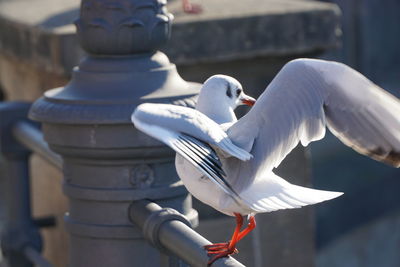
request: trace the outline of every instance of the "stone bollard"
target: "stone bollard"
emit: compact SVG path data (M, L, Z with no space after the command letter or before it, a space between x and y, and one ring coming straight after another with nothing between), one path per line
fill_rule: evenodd
M51 149L62 156L64 181L63 190L69 201L69 211L65 217L66 227L70 237L69 266L77 267L128 266L160 266L162 262L172 262L144 241L140 230L133 227L128 217L128 209L131 202L136 200L147 199L155 201L161 205L171 207L186 215L193 225L197 225L197 212L192 209L190 197L177 176L174 166L174 153L160 143L137 131L130 121L130 115L138 104L145 102L154 102L190 104L199 89L199 84L185 82L177 73L175 65L170 63L167 57L156 50L169 39L172 15L167 12L164 1L141 0L82 0L79 20L76 21L79 43L88 54L74 70L71 81L63 88L56 88L45 93L43 97L36 101L30 111L30 118L41 122L45 138Z

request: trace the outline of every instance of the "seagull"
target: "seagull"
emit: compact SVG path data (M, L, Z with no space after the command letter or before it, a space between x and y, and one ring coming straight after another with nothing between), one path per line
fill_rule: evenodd
M236 227L229 242L212 244L204 247L210 257L209 266L217 259L238 252L235 244L256 227L255 214L260 213L296 208L317 203L338 197L343 193L312 189L292 184L275 174L274 170L292 149L300 143L304 146L325 136L326 127L345 144L362 154L395 167L400 167L400 100L374 84L360 73L341 63L314 59L296 59L285 65L257 100L245 94L241 85L236 79L223 75L215 75L206 80L200 91L195 109L187 107L165 104L144 103L138 106L133 113L131 118L136 128L161 141L177 152L175 163L177 173L190 193L204 203L225 214L236 218ZM252 106L251 110L238 121L233 110L241 104ZM248 224L242 231L243 215L248 217Z

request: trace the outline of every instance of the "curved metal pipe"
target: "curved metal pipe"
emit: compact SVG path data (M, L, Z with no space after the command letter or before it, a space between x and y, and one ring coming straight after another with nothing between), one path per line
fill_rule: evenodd
M62 159L59 155L55 153L49 148L47 143L44 139L41 131L31 124L25 121L20 121L15 124L12 131L15 138L23 145L39 155L58 168L62 170Z
M132 202L129 212L130 220L143 230L143 234L148 241L160 249L168 250L183 260L191 266L202 267L206 266L209 259L206 252L203 247L212 243L196 232L189 226L186 218L173 209L167 208L161 208L158 204L145 200ZM213 263L212 267L222 267L224 266L239 267L245 266L231 257L220 259Z

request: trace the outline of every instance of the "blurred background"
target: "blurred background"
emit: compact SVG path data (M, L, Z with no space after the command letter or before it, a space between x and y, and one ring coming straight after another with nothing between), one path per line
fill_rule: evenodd
M175 15L175 21L170 42L163 50L176 65L181 76L188 81L202 82L212 74L221 73L231 75L239 79L250 94L258 95L286 62L296 57L314 57L338 61L348 64L391 93L400 98L400 0L344 0L328 1L294 0L211 0L193 1L203 5L204 13L199 15L183 14L180 2L176 0L168 3L169 11ZM292 182L320 189L345 192L344 196L328 202L294 211L280 211L272 214L260 215L258 231L238 249L242 252L236 257L250 266L351 267L400 267L400 170L383 165L358 154L327 133L325 140L313 144L307 149L297 148L282 165L278 172ZM64 85L68 82L72 68L77 64L84 53L79 47L72 22L79 16L79 0L0 0L0 100L17 100L34 101L48 89ZM67 202L61 191L61 173L36 156L31 157L32 182L34 216L55 215L59 224L56 228L43 230L45 242L45 255L56 266L65 266L68 243L63 228L63 215L67 209ZM220 241L230 235L232 222L194 200L194 207L199 210L201 223L198 231L213 241ZM4 222L5 202L0 200L0 228ZM5 166L0 166L0 197L5 195L1 173ZM257 253L251 252L255 247L260 248ZM242 115L246 110L242 109L237 112ZM265 238L260 241L255 235Z
M318 142L311 145L312 168L314 186L318 188L327 188L344 192L344 196L333 202L316 206L317 234L317 266L344 266L400 266L400 196L399 192L400 184L400 174L398 169L394 169L358 155L329 134L323 142ZM400 1L394 0L373 1L365 0L339 0L337 1L326 1L336 3L341 8L342 14L341 20L343 34L341 47L321 57L343 62L351 66L385 89L400 98L400 26Z

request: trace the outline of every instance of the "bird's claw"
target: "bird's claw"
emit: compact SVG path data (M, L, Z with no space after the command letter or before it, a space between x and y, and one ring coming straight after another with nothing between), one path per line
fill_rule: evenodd
M210 256L214 254L224 253L228 251L229 252L229 250L227 249L223 249L221 250L209 251L206 253ZM232 254L238 254L239 252L239 250L235 248L231 253L230 251L229 255Z
M223 243L216 243L209 245L204 246L204 249L208 250L207 251L223 248L228 248L229 244L229 242L225 242Z
M234 247L230 247L230 242L225 242L227 243L218 243L204 246L204 247L207 251L207 253L210 258L208 262L208 266L209 266L218 259L220 258L227 257L232 254L236 254L240 252Z
M229 255L234 254L229 252L230 251L224 251L226 252L222 252L214 255L215 256L210 257L210 258L207 264L208 267L210 266L217 260L224 257L228 257ZM211 256L210 254L209 256Z

